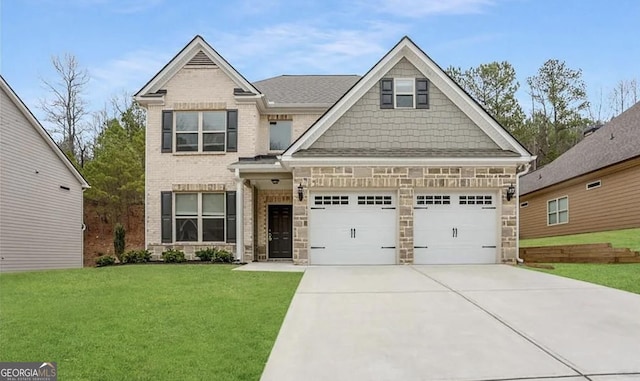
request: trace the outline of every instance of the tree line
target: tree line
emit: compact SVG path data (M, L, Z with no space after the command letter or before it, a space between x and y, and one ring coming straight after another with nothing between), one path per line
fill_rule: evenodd
M41 100L40 106L53 136L58 137L58 144L90 183L92 187L85 192L86 199L95 204L96 210L104 220L123 223L130 206L144 202L145 135L146 112L129 96L113 96L110 107L92 111L87 108L86 93L90 80L88 71L80 67L74 54L52 57L52 64L57 76L54 80L42 80L49 96ZM533 154L537 156L536 166L542 166L552 161L579 141L585 128L604 122L637 102L640 95L640 87L636 79L622 80L613 87L608 97L610 107L606 112L602 92L596 102L589 102L581 70L568 67L565 62L551 58L541 66L536 74L526 79L531 104L529 113L525 111L515 95L520 88L515 69L509 62L492 62L463 70L458 67L449 67L445 71Z

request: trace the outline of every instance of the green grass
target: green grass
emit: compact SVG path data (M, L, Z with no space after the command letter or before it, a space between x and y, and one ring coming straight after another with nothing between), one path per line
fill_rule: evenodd
M585 244L592 243L611 243L613 247L629 248L635 251L640 251L640 227L633 229L629 229L571 235L520 240L520 247L548 246L557 245Z
M231 272L232 266L204 265L129 265L115 267L8 274L0 275L0 361L57 361L59 380L258 380L263 369L295 290L301 278L302 273Z
M640 294L640 264L565 264L553 263L554 270L534 269L552 274L585 281L610 287L635 293Z

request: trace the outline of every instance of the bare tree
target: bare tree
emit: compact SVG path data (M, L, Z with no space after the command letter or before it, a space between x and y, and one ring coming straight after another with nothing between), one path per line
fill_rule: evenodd
M50 93L50 97L41 100L41 108L45 114L45 120L53 124L53 133L62 135L60 143L61 148L82 166L87 155L88 146L85 141L83 134L85 130L84 121L88 114L86 107L87 103L83 97L85 89L90 79L88 72L79 67L77 59L74 55L67 53L63 57L55 56L50 59L58 77L55 81L42 80L45 87Z
M609 99L611 104L611 108L614 116L618 115L634 104L638 102L640 95L640 88L637 79L631 79L629 80L620 80L611 91L609 95Z

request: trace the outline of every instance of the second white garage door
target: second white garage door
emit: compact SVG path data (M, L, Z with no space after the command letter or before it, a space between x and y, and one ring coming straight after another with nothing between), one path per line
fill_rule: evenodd
M312 194L310 199L309 234L310 263L318 265L365 265L396 264L396 230L397 212L395 195L391 193L352 193L336 192Z
M496 195L492 193L477 192L471 193L452 192L435 194L416 192L414 203L414 264L474 264L497 263L497 214Z

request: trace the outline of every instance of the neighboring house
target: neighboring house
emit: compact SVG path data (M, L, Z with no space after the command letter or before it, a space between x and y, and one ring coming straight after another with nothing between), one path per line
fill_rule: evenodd
M83 190L90 186L51 138L22 101L1 76L0 79L0 272L83 267Z
M515 197L507 202L506 191L515 184L517 167L531 162L531 155L406 36L363 76L280 76L251 84L198 35L136 94L136 100L148 110L146 190L146 246L157 257L169 247L183 249L190 258L198 248L213 246L231 249L240 261L290 260L299 264L496 263L515 260L517 235Z
M520 184L520 238L532 238L640 227L640 102L600 128L584 137L583 140L549 164L522 177Z

